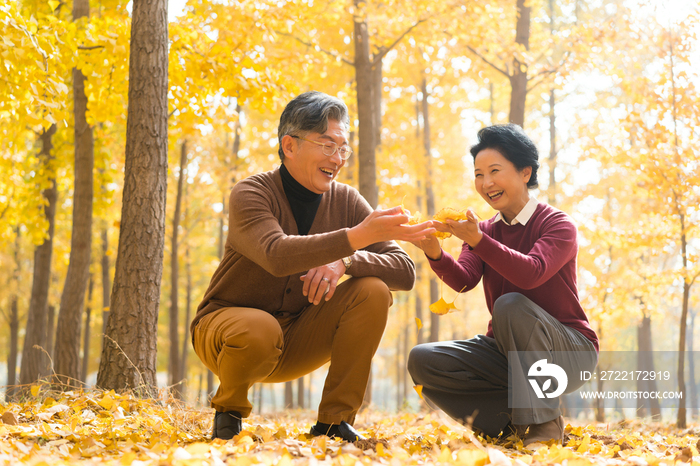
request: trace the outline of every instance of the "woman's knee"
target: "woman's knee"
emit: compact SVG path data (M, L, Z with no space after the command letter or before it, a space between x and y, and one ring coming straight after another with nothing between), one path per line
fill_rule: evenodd
M492 325L495 327L508 322L527 309L526 303L530 300L520 293L512 292L503 295L496 299L492 311Z
M415 384L421 384L424 380L425 370L428 366L428 361L432 352L432 344L423 344L413 347L409 354L407 364L407 369Z

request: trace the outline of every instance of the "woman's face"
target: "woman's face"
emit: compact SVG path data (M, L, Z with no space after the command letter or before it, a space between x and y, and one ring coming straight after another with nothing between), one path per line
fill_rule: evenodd
M475 158L475 186L477 191L491 207L500 212L509 223L521 211L529 199L527 184L531 175L532 167L526 167L520 171L498 151L490 147L479 152Z

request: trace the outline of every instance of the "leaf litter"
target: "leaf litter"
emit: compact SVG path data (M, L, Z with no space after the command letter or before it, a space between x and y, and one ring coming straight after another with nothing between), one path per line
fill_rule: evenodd
M192 408L176 400L144 399L111 391L72 391L61 393L44 393L21 402L0 404L0 463L40 466L72 464L153 465L199 466L204 465L337 465L342 466L439 464L477 466L565 465L570 466L606 465L663 466L700 465L700 426L681 430L670 425L634 420L616 424L566 425L564 445L540 444L525 448L521 439L514 436L495 439L476 435L469 429L439 413L401 413L392 415L372 410L361 411L355 425L368 439L351 443L325 437L312 437L307 433L315 418L310 411L291 411L284 415L270 416L253 415L244 421L244 430L230 441L210 440L213 410Z

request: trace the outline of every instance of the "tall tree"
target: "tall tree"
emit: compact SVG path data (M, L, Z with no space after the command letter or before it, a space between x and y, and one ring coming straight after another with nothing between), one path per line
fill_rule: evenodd
M181 387L175 387L183 380L182 368L180 360L179 337L179 305L178 301L179 263L179 239L180 219L182 212L182 201L184 193L185 170L187 163L187 139L181 143L181 149L175 209L172 222L173 226L171 242L171 301L169 319L169 332L170 342L169 364L170 384L173 388L173 395L177 398L181 397Z
M34 255L34 267L30 303L27 320L20 372L20 385L26 385L36 382L42 373L47 373L49 362L45 352L41 348L46 343L47 327L48 298L53 248L57 194L55 176L51 176L48 181L49 185L43 190L43 196L46 200L44 214L48 222L47 236L43 243L36 248ZM56 126L52 125L40 135L41 145L40 157L43 165L47 171L54 173L52 150L52 138L56 131Z
M94 145L93 131L87 120L87 109L88 101L85 91L86 76L76 66L73 71L74 122L75 160L74 166L75 180L74 186L70 261L61 299L56 332L55 361L55 371L59 381L72 387L81 377L80 343L82 316L89 277L92 237ZM73 16L74 22L89 17L89 0L73 0Z
M165 206L167 175L167 142L168 33L166 0L137 0L133 2L130 54L125 173L119 243L109 320L97 380L98 387L110 389L144 388L142 393L151 395L156 383L156 338L165 231Z

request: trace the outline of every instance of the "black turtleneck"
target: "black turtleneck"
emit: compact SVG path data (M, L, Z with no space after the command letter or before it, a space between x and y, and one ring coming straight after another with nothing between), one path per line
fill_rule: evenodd
M311 191L306 188L293 178L283 163L280 167L280 172L284 190L291 207L297 226L299 235L307 235L312 225L323 194L318 194Z

